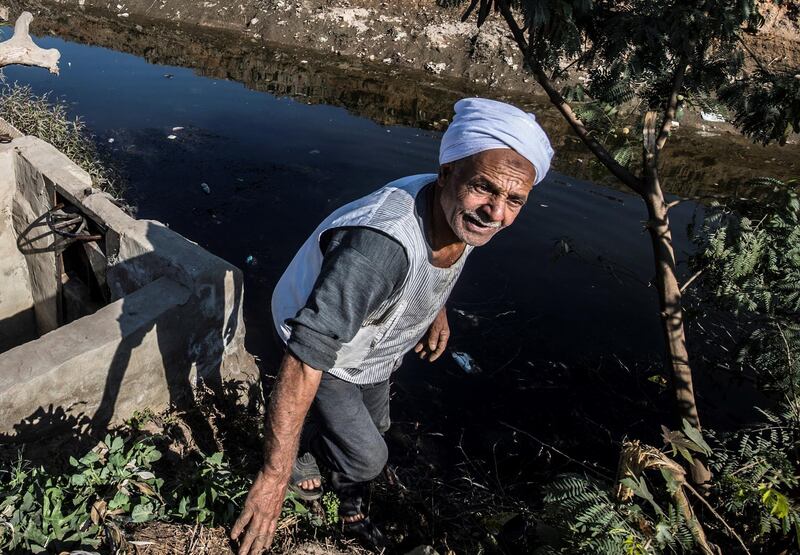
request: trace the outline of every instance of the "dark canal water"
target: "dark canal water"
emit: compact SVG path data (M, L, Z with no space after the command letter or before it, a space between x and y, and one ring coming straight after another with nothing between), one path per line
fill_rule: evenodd
M245 310L249 350L264 356L270 327L269 300L273 286L298 247L323 217L340 205L403 175L436 171L440 133L411 127L383 125L342 108L254 91L234 81L202 77L190 69L152 64L139 57L47 36L36 40L44 47L57 47L62 53L60 77L32 68L7 68L6 80L29 84L38 93L50 91L76 115L81 116L129 177L126 199L137 207L139 219L156 219L245 271ZM451 300L452 347L469 352L485 370L481 376L465 376L449 356L431 367L409 361L398 375L401 422L433 414L451 422L466 410L476 419L504 418L531 425L564 408L558 419L569 418L579 405L599 418L604 408L589 409L599 388L613 393L636 374L640 379L658 371L662 349L654 290L647 285L653 273L649 240L643 229L644 208L638 198L553 171L535 190L516 224L472 255ZM698 209L689 201L671 211L680 273L687 274L686 259L692 248L685 231ZM651 390L623 393L646 411L660 411L669 406L654 384ZM714 384L715 377L705 374L706 391L717 390L714 408L721 419L727 418L726 397ZM447 428L433 419L430 430ZM561 158L559 168L568 168L572 161Z

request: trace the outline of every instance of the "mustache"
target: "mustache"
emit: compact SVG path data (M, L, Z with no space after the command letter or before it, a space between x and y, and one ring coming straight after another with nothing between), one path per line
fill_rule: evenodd
M494 228L500 228L503 222L487 220L482 216L478 213L474 211L465 211L464 215L469 217L484 226Z

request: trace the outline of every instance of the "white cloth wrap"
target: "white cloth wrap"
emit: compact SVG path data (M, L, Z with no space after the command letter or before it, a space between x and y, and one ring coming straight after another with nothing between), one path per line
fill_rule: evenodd
M452 122L443 136L440 147L439 160L440 165L461 159L483 151L500 148L508 148L512 149L530 161L536 170L535 185L542 181L547 173L554 153L547 136L532 113L527 113L514 106L502 102L480 98L467 98L457 101L454 107L455 115Z

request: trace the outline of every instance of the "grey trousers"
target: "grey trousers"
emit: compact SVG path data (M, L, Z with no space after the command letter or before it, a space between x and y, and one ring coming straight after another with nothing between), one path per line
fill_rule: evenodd
M340 512L344 515L367 511L365 504L369 490L369 482L381 473L387 461L388 451L383 435L390 427L389 403L390 393L389 379L375 384L359 385L346 382L326 372L323 376L303 431L300 450L311 452L319 463L331 470L332 486L342 502Z

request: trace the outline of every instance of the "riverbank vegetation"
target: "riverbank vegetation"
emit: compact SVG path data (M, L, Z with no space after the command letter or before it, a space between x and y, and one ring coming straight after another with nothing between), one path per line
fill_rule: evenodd
M6 121L23 134L36 136L54 146L81 167L91 176L94 186L120 199L124 192L123 180L117 168L107 160L82 119L69 117L66 107L48 94L36 95L28 85L4 83L0 89L0 117Z

